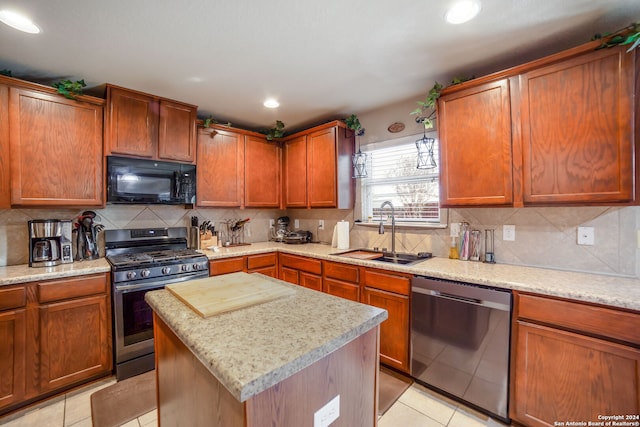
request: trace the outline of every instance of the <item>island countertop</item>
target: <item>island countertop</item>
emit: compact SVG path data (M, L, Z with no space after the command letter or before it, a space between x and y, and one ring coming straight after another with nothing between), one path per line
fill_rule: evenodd
M292 296L205 318L198 315L166 289L146 293L146 300L156 313L171 329L198 359L226 388L232 395L242 402L278 383L319 360L383 322L389 316L385 310L325 294L260 275L260 277L294 288L297 292ZM208 279L215 283L216 276Z

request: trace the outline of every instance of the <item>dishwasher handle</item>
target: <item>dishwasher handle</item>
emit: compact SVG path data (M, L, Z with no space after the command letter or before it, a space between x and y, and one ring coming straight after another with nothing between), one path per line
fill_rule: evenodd
M496 309L509 312L511 309L510 305L498 303L496 302L472 298L449 294L444 292L438 291L417 287L412 287L412 292L420 294L433 296L433 297L446 299L462 303L475 305L485 307Z

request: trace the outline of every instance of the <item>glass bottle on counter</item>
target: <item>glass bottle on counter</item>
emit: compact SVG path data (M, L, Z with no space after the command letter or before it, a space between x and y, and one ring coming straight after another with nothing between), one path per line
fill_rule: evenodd
M450 259L459 259L458 247L457 245L456 238L455 236L451 236L451 240L449 256Z

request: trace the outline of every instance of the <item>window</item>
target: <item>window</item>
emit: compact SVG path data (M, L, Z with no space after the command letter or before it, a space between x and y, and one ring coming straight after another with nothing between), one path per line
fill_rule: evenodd
M417 169L417 153L416 140L420 139L423 135L415 135L367 145L362 147L362 151L368 153L367 163L368 178L361 179L363 221L386 219L390 209L386 206L382 213L380 208L384 201L390 200L394 207L397 222L413 224L441 223L439 204L439 167L431 169ZM435 161L438 165L438 145L436 141L434 152ZM436 138L435 132L431 132L426 136Z

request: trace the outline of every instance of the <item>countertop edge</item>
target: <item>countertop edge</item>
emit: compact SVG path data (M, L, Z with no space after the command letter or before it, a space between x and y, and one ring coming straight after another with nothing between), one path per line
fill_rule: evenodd
M269 371L244 381L229 376L229 371L225 372L220 360L216 360L198 340L199 336L192 330L193 322L207 322L199 316L168 291L164 290L148 292L146 299L155 312L192 353L225 387L235 398L242 402L275 385L314 363L377 326L388 318L388 311L370 306L366 307L367 319L351 327L345 332L325 342ZM331 299L338 298L300 287L297 292L319 294ZM340 299L343 304L363 304ZM271 303L258 304L256 307L264 306ZM252 307L244 308L249 314ZM288 285L288 283L262 276Z

